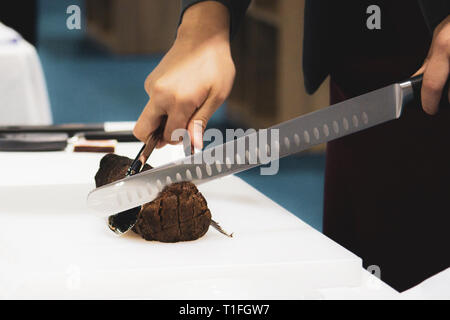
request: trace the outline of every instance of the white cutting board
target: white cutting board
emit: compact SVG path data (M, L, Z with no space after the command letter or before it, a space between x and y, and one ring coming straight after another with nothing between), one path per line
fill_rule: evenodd
M318 232L238 178L230 176L200 186L214 218L229 232L235 232L231 240L211 228L204 237L195 241L171 244L148 242L133 234L119 237L109 231L104 220L97 217L85 205L86 194L94 187L93 180L101 154L73 154L69 152L52 153L0 153L0 226L0 298L133 298L238 299L242 298L261 299L302 298L321 288L359 286L361 279L361 259ZM150 160L151 164L158 165L181 156L181 148L169 147L155 152ZM117 152L131 157L140 148L135 143L120 146ZM7 169L6 163L12 163L11 169ZM13 169L20 170L18 174L13 173Z

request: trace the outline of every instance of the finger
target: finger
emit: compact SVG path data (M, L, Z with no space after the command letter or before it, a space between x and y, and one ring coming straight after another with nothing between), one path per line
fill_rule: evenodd
M220 106L224 101L225 99L219 97L214 95L210 95L205 101L201 107L196 111L190 120L188 126L188 130L190 138L194 147L198 149L203 149L203 134L207 124L209 120L214 113Z
M165 114L165 111L158 107L154 104L152 99L150 99L139 117L133 130L133 133L140 141L145 142L150 134L151 133L158 128L161 121L161 117Z
M174 112L169 114L164 132L164 136L163 134L164 140L160 145L161 146L162 146L167 143L172 144L177 144L181 141L179 140L172 141L172 135L176 129L186 129L189 119L190 116L183 112ZM177 110L182 110L184 109L177 108Z
M422 99L422 106L425 112L432 115L438 111L439 103L442 95L442 91L448 78L449 72L449 62L448 58L445 54L441 53L435 53L430 59L427 65L426 69L424 73L421 93Z
M420 69L419 69L410 77L414 77L418 75L423 74L426 69L426 68L428 64L428 57L424 62Z

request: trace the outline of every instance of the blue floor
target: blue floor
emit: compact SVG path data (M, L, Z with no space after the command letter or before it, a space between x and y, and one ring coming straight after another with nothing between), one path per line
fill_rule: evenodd
M39 37L38 50L45 73L55 123L82 122L123 121L136 120L148 98L143 88L143 84L146 77L158 63L163 54L149 56L118 56L110 53L85 38L84 24L82 30L67 30L66 25L66 8L72 4L79 4L84 9L82 1L68 0L39 0ZM307 155L300 157L295 156L280 160L280 172L274 176L260 176L257 168L238 174L241 178L318 230L322 230L322 204L325 157L321 155ZM227 120L223 108L211 118L210 126L222 128L232 126Z

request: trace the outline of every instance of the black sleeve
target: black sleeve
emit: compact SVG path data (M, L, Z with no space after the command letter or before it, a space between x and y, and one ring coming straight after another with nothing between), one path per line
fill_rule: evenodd
M10 2L2 1L0 3L0 21L7 26L12 28L16 31L26 40L32 44L36 46L37 40L37 31L38 9L38 5L36 0L32 1L26 1L26 10L24 10L24 1L14 1Z
M230 38L233 38L237 31L245 15L245 13L249 5L251 0L212 0L223 4L223 5L227 7L230 13ZM181 13L179 22L181 23L183 15L186 9L195 4L201 2L208 0L182 0Z
M432 34L437 25L441 23L450 13L450 1L446 0L436 0L432 1L428 0L427 1L423 0L418 0L419 4L430 32Z
M308 94L313 94L319 87L329 74L331 67L331 57L329 53L333 51L330 47L330 16L333 14L330 9L332 0L306 0L304 11L304 29L302 62L305 88Z

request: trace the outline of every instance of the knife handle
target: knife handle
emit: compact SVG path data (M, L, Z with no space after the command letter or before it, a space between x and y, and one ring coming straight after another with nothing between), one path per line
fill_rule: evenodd
M421 74L416 76L409 79L410 82L412 87L414 98L415 101L421 105L421 93L423 78L423 74ZM448 78L447 81L443 89L442 94L442 95L439 106L441 107L443 106L447 106L448 108L449 103L448 99L449 85L450 82Z
M166 124L167 120L167 115L163 115L165 116L162 116L161 121L158 128L150 134L146 141L145 145L141 153L140 159L142 163L142 165L144 165L156 146L158 142L162 139Z
M150 134L145 143L140 150L137 156L132 163L128 169L126 176L131 176L135 174L140 172L147 161L150 155L153 151L157 144L162 138L167 120L167 116L166 115L161 118L160 125L155 131Z
M79 133L79 136L83 137L87 140L105 140L114 139L118 141L119 142L138 142L139 140L134 136L132 131L112 131L108 132L104 131L91 131L89 132L83 132Z

